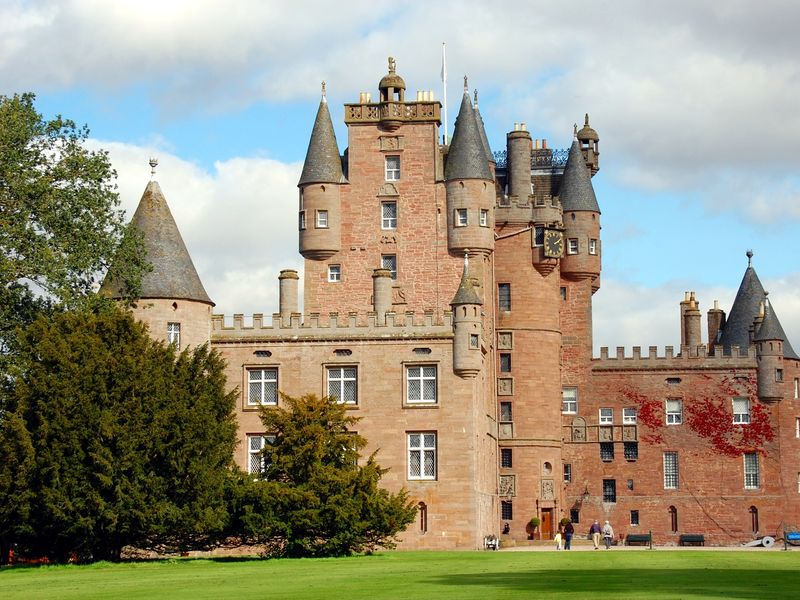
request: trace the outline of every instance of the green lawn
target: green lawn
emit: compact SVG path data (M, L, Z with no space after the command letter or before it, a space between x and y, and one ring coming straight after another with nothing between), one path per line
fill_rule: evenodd
M619 552L389 552L377 555L338 559L269 560L246 559L185 559L117 564L103 563L87 566L12 567L0 570L0 597L4 600L20 599L167 598L171 600L209 598L288 598L361 599L534 598L690 599L694 598L757 599L800 597L800 552L721 552L644 550Z

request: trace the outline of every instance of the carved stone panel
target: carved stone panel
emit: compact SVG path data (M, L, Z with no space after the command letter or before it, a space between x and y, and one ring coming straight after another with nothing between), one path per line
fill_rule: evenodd
M599 442L609 442L613 441L613 426L600 426L598 432Z
M513 423L500 423L498 426L498 435L499 439L509 439L513 438Z
M513 345L513 337L511 332L498 332L498 349L512 349Z
M515 475L500 475L499 496L516 496Z
M571 429L571 440L574 442L587 442L586 420L582 417L575 417L572 422Z
M499 396L506 396L513 395L513 378L498 378L498 392L497 392Z
M555 499L555 490L554 481L551 479L543 479L541 482L541 500L551 500Z
M623 441L635 441L638 439L637 430L637 425L628 425L623 427Z
M403 136L380 136L380 150L382 151L403 150Z
M397 188L394 184L390 182L386 182L380 186L377 196L381 197L386 196L399 196L399 192Z

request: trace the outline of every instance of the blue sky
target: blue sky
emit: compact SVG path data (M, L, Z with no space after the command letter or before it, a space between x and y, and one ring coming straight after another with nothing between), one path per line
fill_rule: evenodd
M535 138L547 138L551 147L566 147L586 111L600 136L601 170L593 180L602 212L603 286L595 296L595 346L679 344L678 304L686 290L696 291L704 313L716 299L728 311L746 266L745 250L754 249L754 265L795 348L800 344L800 270L794 245L800 213L800 156L795 147L800 134L798 58L800 43L792 28L800 19L800 5L783 1L745 2L536 2L340 2L334 11L327 2L202 1L0 0L0 95L33 90L44 115L59 113L90 126L94 146L108 148L117 171L123 205L132 211L149 177L148 156L159 156L158 177L203 280L220 313L272 313L277 307L277 273L281 268L300 267L295 231L296 185L324 78L341 151L346 145L342 103L357 100L360 90L374 93L391 54L411 93L430 89L441 100L441 43L447 42L449 114L451 134L465 73L478 94L492 149L503 149L506 132L523 120Z

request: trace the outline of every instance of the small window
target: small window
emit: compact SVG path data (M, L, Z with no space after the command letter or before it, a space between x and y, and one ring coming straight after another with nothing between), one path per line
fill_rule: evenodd
M316 228L328 228L329 224L328 217L328 210L317 210L316 215Z
M266 445L271 443L275 440L275 436L268 436L261 434L257 435L247 435L248 453L248 473L254 475L262 475L266 464L264 454L264 449Z
M174 345L176 349L180 349L181 339L180 341L181 333L181 323L171 322L167 324L167 340L168 344Z
M512 402L500 402L500 422L513 422L512 406Z
M796 417L796 438L800 438L800 417Z
M754 506L750 506L749 511L751 519L751 531L753 536L757 536L759 532L759 524L758 509Z
M613 408L599 408L599 424L604 425L609 425L613 424Z
M597 253L597 240L595 239L590 239L589 242L588 249L588 253L591 255L596 255Z
M397 256L393 254L381 255L381 265L383 269L388 269L391 273L391 278L396 281L397 277Z
M489 211L486 209L480 209L479 216L479 225L482 227L489 227Z
M567 300L567 287L563 286L561 286L559 291L562 302Z
M423 502L419 502L418 507L419 515L420 519L419 524L421 533L426 533L428 529L428 524L427 505Z
M677 425L682 424L682 399L668 399L666 402L666 425Z
M757 453L746 453L744 456L744 485L745 489L759 489L760 485L759 458Z
M630 525L633 526L639 526L640 522L639 521L639 511L637 510L631 510L630 513Z
M500 372L507 373L511 372L511 353L500 353Z
M501 519L506 521L513 520L513 506L512 501L508 500L502 500L501 503Z
M680 377L669 377L665 380L668 386L669 385L676 385L680 384L682 380L681 379Z
M578 254L578 238L569 238L567 246L567 254Z
M616 481L613 479L603 479L603 502L608 503L616 503Z
M679 478L678 463L678 452L664 452L663 456L664 478L664 489L678 489Z
M512 468L513 464L513 458L512 449L508 448L502 448L500 452L501 452L501 468Z
M574 387L567 387L562 389L562 414L577 414L578 398L578 390Z
M300 211L299 214L299 230L305 230L306 228L306 212L304 211Z
M437 401L437 367L434 365L425 365L421 366L407 366L406 371L407 397L407 403L422 404L435 404Z
M499 310L506 312L511 310L511 283L499 283L498 286L498 300Z
M633 441L624 442L624 456L625 460L630 461L634 461L638 460L638 442Z
M779 368L775 370L775 378L776 382L783 382L784 378L784 370Z
M678 514L677 510L675 506L670 506L669 509L670 524L670 528L672 533L678 533Z
M572 469L570 463L563 463L563 481L566 483L572 483Z
M397 229L397 203L393 201L389 202L381 202L381 228L385 230L393 229Z
M261 405L277 405L278 401L278 369L274 368L264 368L260 369L247 369L248 381L248 405L252 406Z
M354 405L358 403L357 382L357 367L327 367L328 396L335 398L338 403Z
M574 524L578 524L580 521L580 513L579 509L572 508L571 510L570 508L570 521Z
M400 179L400 156L386 156L385 165L385 169L386 181L396 181Z
M632 491L634 488L634 483L633 479L628 479L626 483L626 486L628 490Z
M614 442L600 442L600 454L602 462L609 462L613 461L614 457Z
M795 378L794 381L794 398L796 399L800 398L800 378Z
M544 245L544 240L545 226L534 226L534 247L539 247Z
M627 407L623 409L623 424L634 425L637 423L637 409L634 407Z
M478 349L480 346L480 339L478 334L470 334L470 348L474 349Z
M468 210L465 208L459 208L455 210L455 223L456 227L463 227L468 225Z
M408 446L408 478L411 480L432 480L436 479L437 456L436 441L437 434L434 432L413 432L407 434Z
M341 265L328 265L328 282L337 282L341 281Z
M732 402L733 404L733 424L750 424L750 406L749 399L745 397L741 397L739 398L734 398Z

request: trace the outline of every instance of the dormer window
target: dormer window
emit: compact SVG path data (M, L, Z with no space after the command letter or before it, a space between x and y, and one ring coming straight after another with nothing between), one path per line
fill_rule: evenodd
M385 156L385 177L386 181L398 181L400 178L400 156Z

